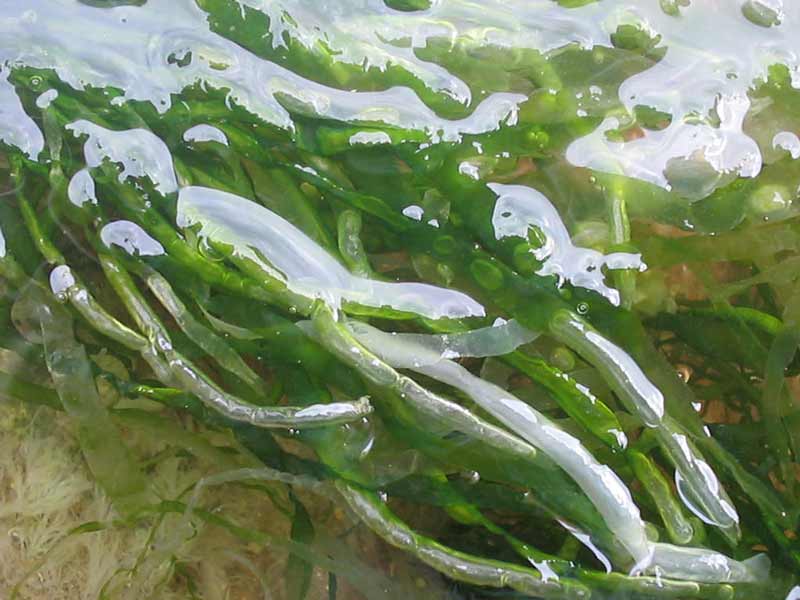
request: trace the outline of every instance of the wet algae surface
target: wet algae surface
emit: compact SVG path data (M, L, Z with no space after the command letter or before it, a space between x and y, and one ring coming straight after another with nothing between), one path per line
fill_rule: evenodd
M0 596L12 598L160 598L724 599L799 599L800 345L800 4L768 0L6 0L0 4L0 525Z

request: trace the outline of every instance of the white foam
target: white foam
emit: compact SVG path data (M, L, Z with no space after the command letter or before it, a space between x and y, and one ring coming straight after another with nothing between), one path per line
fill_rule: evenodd
M162 113L171 106L173 95L196 83L229 90L229 98L275 126L292 129L292 118L277 96L290 101L295 110L345 122L381 122L397 127L428 131L432 139L457 139L463 133L480 133L496 129L502 123L513 118L518 104L526 99L523 95L497 93L480 103L469 117L455 121L440 118L408 88L396 87L377 92L352 92L321 85L252 53L209 29L206 13L192 0L150 0L142 6L120 6L100 9L72 0L6 0L0 4L0 62L55 70L60 79L79 91L87 85L123 90L118 101L133 100L148 101ZM0 112L13 112L15 119L0 119L0 137L36 156L43 146L40 132L22 110L11 87L0 83Z
M80 120L66 126L77 136L85 134L88 138L84 145L84 155L88 167L99 167L105 159L124 165L118 181L123 182L129 177L149 177L159 192L166 194L177 191L178 185L170 152L162 140L146 129L135 129L119 131L112 131L85 120Z
M379 132L361 131L350 136L349 141L350 145L372 145L387 144L391 143L391 137L385 132Z
M37 97L36 102L37 107L41 109L47 109L50 105L58 96L58 91L55 89L51 89L44 92Z
M51 272L49 279L51 290L56 296L60 296L69 290L73 286L76 284L75 278L69 266L65 265L56 266Z
M84 168L76 172L70 180L67 191L68 197L73 204L80 207L86 203L97 204L97 200L95 187L95 183L88 169Z
M103 242L107 247L116 246L134 256L159 256L165 253L163 246L138 225L130 221L120 220L106 224L101 230L100 235Z
M421 59L415 51L435 39L470 45L536 49L545 53L574 44L586 48L612 45L611 36L620 25L634 24L657 37L667 53L652 67L627 79L619 88L619 100L630 112L639 104L667 113L672 121L664 131L642 131L643 137L626 142L609 141L604 134L617 125L612 119L568 148L568 159L576 165L641 179L698 199L735 176L751 177L759 172L764 152L743 128L742 121L748 110L747 93L773 63L785 63L800 86L800 4L769 0L750 1L757 11L743 11L741 0L694 2L672 15L660 9L658 3L605 0L569 10L549 0L489 0L479 3L439 0L426 10L407 13L388 9L381 0L344 0L334 5L291 0L239 0L269 16L273 46L281 45L286 35L309 48L321 42L330 47L337 61L385 70L391 66L405 69L431 89L468 105L473 101L467 84L441 66ZM8 0L0 5L0 62L55 69L61 79L78 90L87 85L123 89L122 99L148 100L161 112L171 105L172 95L198 82L229 91L230 98L274 125L292 129L292 119L282 103L288 99L295 110L345 122L376 122L429 132L432 141L495 130L503 123L515 123L517 106L526 99L521 94L494 93L475 108L469 117L454 122L439 118L409 88L391 87L379 92L344 91L324 86L260 58L208 29L207 15L190 0L150 0L144 5L99 9L71 0ZM0 138L35 157L43 147L41 132L23 110L5 76L0 81ZM777 14L776 24L767 27L752 14Z
M772 142L773 149L781 149L789 152L792 158L795 159L800 158L800 139L797 134L787 131L781 131L774 135Z
M7 81L8 73L5 69L0 69L0 140L11 146L18 148L32 159L36 159L44 148L44 137L36 124L25 112L13 86Z
M567 156L575 165L638 178L666 188L673 188L694 199L705 196L733 176L753 177L760 171L763 151L743 129L742 120L748 109L747 91L767 74L768 65L779 62L788 66L797 82L800 65L800 4L771 0L751 0L746 8L741 0L696 1L670 15L654 1L604 0L569 9L548 0L488 0L479 3L448 0L435 1L428 10L404 13L387 9L381 0L343 0L334 6L297 0L238 0L243 5L253 7L269 15L273 46L283 45L285 36L310 48L321 42L330 47L342 62L385 69L391 66L404 68L433 89L467 104L471 98L467 83L437 65L419 58L413 50L426 47L432 38L471 45L538 49L544 53L576 43L579 47L612 46L611 35L622 25L636 25L658 39L659 46L666 48L665 56L650 68L627 79L619 89L619 100L630 112L639 104L667 113L673 120L665 131L643 131L643 138L626 142L612 142L603 134L618 125L614 120L607 121L585 139L575 141ZM719 126L709 114L715 111L721 120ZM592 97L603 91L595 85Z
M200 124L190 128L184 132L183 139L187 142L216 142L228 147L228 139L224 132L218 128L207 124Z
M541 231L545 239L544 245L532 251L536 259L542 262L538 275L555 275L561 283L568 280L572 285L592 290L602 295L617 306L620 300L618 291L606 285L602 268L643 270L645 266L639 254L621 253L603 254L595 250L576 246L572 243L569 233L557 210L543 194L527 186L491 183L487 185L497 196L492 222L497 240L511 235L528 240L530 227L535 226Z

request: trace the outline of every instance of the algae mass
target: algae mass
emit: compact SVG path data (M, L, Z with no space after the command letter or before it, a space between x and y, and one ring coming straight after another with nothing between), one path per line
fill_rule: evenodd
M795 599L800 597L799 487L800 201L800 5L778 0L339 0L7 0L0 4L0 324L0 595L11 598L560 599Z

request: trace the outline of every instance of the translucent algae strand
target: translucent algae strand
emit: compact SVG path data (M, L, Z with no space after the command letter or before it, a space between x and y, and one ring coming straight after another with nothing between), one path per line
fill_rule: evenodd
M423 346L415 343L414 336L384 333L363 323L353 321L350 325L357 339L368 348L390 364L412 369L463 391L485 410L518 435L545 453L574 479L592 501L612 531L641 568L649 564L651 552L643 521L627 487L608 466L600 464L577 439L567 433L529 405L501 388L477 377L453 361L442 359Z
M165 328L136 288L127 272L108 254L100 254L101 265L108 279L139 326L146 333L150 346L142 353L158 374L169 382L175 381L184 389L194 394L207 405L229 418L266 428L317 427L346 423L362 418L371 412L371 406L365 398L354 402L339 402L327 404L317 404L306 407L272 406L257 406L246 402L222 390L193 364L174 349Z
M456 551L446 547L425 536L416 533L396 516L390 510L374 493L359 490L342 482L337 482L337 488L353 512L372 530L391 545L411 553L426 564L456 580L487 587L500 588L508 587L524 594L543 599L578 599L591 597L590 591L582 585L554 580L545 581L537 572L510 564L483 558Z
M621 400L632 413L638 415L645 425L656 430L658 440L676 468L676 479L688 493L684 500L691 499L687 506L707 522L716 526L732 540L739 539L739 517L731 501L715 473L692 443L680 425L665 413L663 394L647 377L643 371L625 351L597 332L580 317L565 310L559 312L551 319L550 328L555 337L570 345L601 372Z
M423 364L412 369L461 390L506 426L549 456L573 478L593 502L611 530L636 561L633 570L654 572L676 579L695 579L692 570L703 572L700 581L708 583L746 582L762 578L769 569L763 558L755 557L749 561L740 562L706 549L684 549L663 544L652 544L647 538L643 521L627 487L609 467L599 463L579 440L562 430L543 415L505 390L474 375L457 363L445 359L431 360L435 355L423 347L413 343L414 336L384 333L361 322L350 322L357 339L390 364L406 365L414 361Z

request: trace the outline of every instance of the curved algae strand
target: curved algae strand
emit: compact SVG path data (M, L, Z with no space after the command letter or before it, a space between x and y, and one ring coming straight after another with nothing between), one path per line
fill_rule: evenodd
M586 386L576 381L567 373L555 366L553 362L561 362L563 366L570 366L568 361L574 362L572 352L562 346L552 354L549 362L540 357L536 357L522 351L517 351L503 357L503 361L531 379L548 391L561 408L584 429L590 432L614 451L624 451L628 446L628 439L616 414ZM565 362L559 354L563 352L567 354Z
M457 430L474 437L495 448L528 460L536 457L537 451L534 447L512 434L482 419L459 405L428 390L408 377L402 375L362 345L342 323L338 322L332 310L325 304L318 302L313 313L312 322L300 325L305 332L324 343L327 349L345 363L353 367L373 384L391 390L428 417L446 422Z
M360 237L362 222L361 214L357 211L350 209L346 209L339 214L337 221L337 230L338 248L343 259L350 271L356 276L367 277L371 276L371 269L367 255Z
M27 288L21 297L32 311L31 317L39 321L46 365L62 407L76 425L78 442L90 471L117 509L126 516L135 514L148 504L151 496L148 484L138 462L121 438L120 434L98 392L85 347L75 339L72 316L50 298L44 288L34 285Z
M675 476L676 488L685 506L694 514L704 522L717 527L730 538L739 539L739 517L732 503L713 470L705 460L678 423L667 416L664 420L665 426L656 432L662 448L676 467Z
M654 543L654 565L647 570L655 574L669 573L671 577L692 580L703 583L753 583L768 580L771 560L764 554L759 554L743 561L737 561L717 552L708 549L678 546L662 543Z
M328 404L316 404L305 407L273 406L258 406L247 403L221 390L190 362L172 350L167 361L170 373L181 386L219 413L235 421L244 422L263 428L312 428L342 424L358 420L372 413L372 408L366 396L353 402L336 402Z
M170 283L159 273L150 267L144 267L141 275L149 289L162 305L170 314L187 337L214 359L219 365L234 374L256 390L261 387L261 378L244 361L235 350L228 345L222 338L195 318L176 293Z
M679 544L688 544L692 539L695 532L692 524L684 514L682 508L675 498L665 477L649 457L641 452L631 450L628 454L628 459L636 477L642 484L651 497L671 540Z
M609 467L598 462L578 439L564 431L544 415L503 389L477 377L455 362L446 359L414 341L417 336L384 333L363 323L351 322L350 326L361 343L391 365L409 368L462 391L512 431L552 458L583 490L637 565L648 565L652 552L645 533L644 523L627 487Z
M196 367L172 349L165 332L161 332L158 344L153 343L120 322L99 305L83 284L77 281L68 266L62 264L51 272L51 289L57 297L67 299L80 314L101 333L129 348L140 352L159 378L168 382L175 381L188 391L194 394L207 405L233 420L240 421L267 428L301 427L306 428L333 425L355 421L371 413L372 409L367 399L363 398L352 403L346 402L313 405L306 407L266 407L251 405L221 390L214 384ZM140 319L150 324L148 327L154 335L155 317L148 319L140 314ZM168 356L167 361L161 358L155 347Z
M160 379L166 382L176 382L182 388L198 397L203 403L232 420L244 422L263 428L310 428L327 426L356 421L371 413L372 408L366 397L353 402L339 402L327 404L317 404L306 407L278 406L259 406L248 403L220 389L198 368L175 350L167 332L163 325L136 288L127 272L108 254L99 254L101 265L109 281L142 331L146 332L148 343L139 351Z
M407 364L415 359L425 364L412 369L463 391L484 409L519 435L547 454L576 481L595 505L611 530L636 561L631 573L652 572L676 579L695 580L698 571L704 583L730 583L756 581L764 578L769 569L763 558L755 557L749 561L739 562L719 553L700 548L686 548L650 542L647 538L644 524L626 486L610 468L597 462L578 440L561 430L546 417L504 390L475 376L455 362L443 359L431 363L433 352L409 342L410 336L384 333L363 323L351 323L358 339L390 364Z
M518 592L539 598L573 600L591 598L591 591L582 584L553 579L545 580L535 571L504 562L479 557L454 550L442 545L427 537L416 533L395 515L390 510L375 494L359 490L341 481L336 481L335 486L355 515L377 535L391 545L411 553L424 563L454 580L487 587L502 588L508 587Z
M17 156L11 156L12 172L17 180L17 187L15 191L19 210L26 228L36 248L45 260L52 265L64 263L64 258L60 250L53 244L39 220L36 209L27 196L25 189L25 178L21 159Z
M630 355L594 330L579 317L566 311L560 311L551 319L550 330L556 337L575 349L599 369L614 390L632 412L639 415L648 427L657 427L661 422L665 413L663 394L647 377Z
M130 349L140 351L146 348L148 344L147 339L118 320L106 311L94 298L87 288L75 276L68 265L59 265L52 270L50 276L50 287L57 299L69 302L81 316L97 330L104 335Z
M480 358L500 356L511 353L521 346L535 340L540 335L522 325L514 319L506 322L499 322L492 326L461 332L442 334L390 334L393 340L418 347L419 353L394 356L391 365L396 368L417 368L435 364L444 359L452 359L469 357ZM364 335L368 336L372 329L358 321L350 321L347 327L358 336Z
M628 410L640 417L646 426L654 429L660 444L671 460L688 493L681 499L691 499L687 505L691 510L700 509L705 521L719 527L723 534L736 543L740 535L738 514L717 476L688 438L682 427L665 413L663 394L649 379L633 359L621 348L604 337L578 316L566 310L561 310L550 320L550 330L556 338L571 346L599 370Z
M463 391L488 412L516 433L545 453L575 480L603 517L607 525L632 557L636 565L648 564L652 557L643 521L627 487L611 468L597 461L578 439L563 430L542 414L501 388L472 375L463 367L452 361L443 360L436 364L416 369L417 371Z

